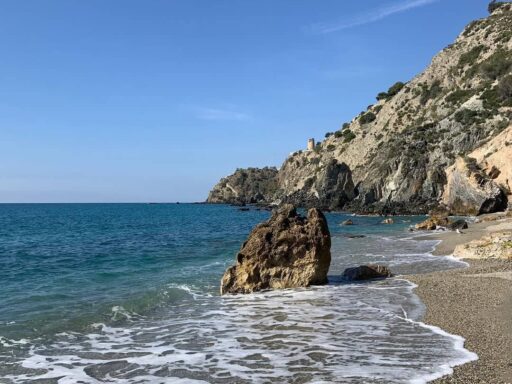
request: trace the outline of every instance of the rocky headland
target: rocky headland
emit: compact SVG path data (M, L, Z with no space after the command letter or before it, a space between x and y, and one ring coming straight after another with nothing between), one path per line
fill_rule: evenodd
M420 214L441 207L454 214L479 214L500 211L507 207L511 198L512 160L512 3L494 3L487 18L471 22L453 43L436 55L424 72L407 82L397 82L386 91L378 93L376 102L337 130L327 133L324 140L304 150L298 150L287 158L279 169L258 169L239 170L216 185L208 197L209 203L247 203L276 204L288 202L299 206L386 214L401 213Z

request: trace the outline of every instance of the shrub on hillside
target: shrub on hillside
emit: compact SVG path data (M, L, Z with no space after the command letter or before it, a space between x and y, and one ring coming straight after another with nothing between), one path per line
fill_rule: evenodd
M391 86L388 90L387 92L380 92L377 96L377 100L389 99L391 98L400 92L405 85L405 83L401 82L397 82Z
M486 47L482 45L478 45L473 48L469 51L461 55L459 59L458 66L459 68L463 68L467 65L471 65L474 64L480 55L486 48Z
M487 77L488 79L495 80L508 72L512 69L512 56L510 52L502 49L498 50L491 56L480 65L480 71L484 77Z
M498 84L497 88L497 92L500 99L507 105L508 105L512 104L512 75L508 75L508 76L503 77Z
M463 109L455 113L454 120L465 125L470 125L474 123L478 120L478 112L473 110L467 109Z
M434 99L442 93L443 89L441 86L441 82L439 80L435 80L429 88L426 84L422 86L421 92L420 103L424 106L430 99Z
M349 130L345 130L343 134L344 138L344 143L347 143L353 140L356 136L353 132Z
M491 14L496 10L505 4L507 3L505 2L499 2L495 0L493 0L489 3L488 8L488 12Z
M359 120L361 124L368 124L376 120L376 115L372 112L369 112L362 114Z
M497 91L496 88L491 88L493 89L488 89L484 91L480 97L480 98L483 102L483 107L487 110L495 111L500 107L501 101Z
M466 90L458 89L449 94L445 99L448 103L457 105L460 104L464 103L466 101L472 96L474 92L470 90Z

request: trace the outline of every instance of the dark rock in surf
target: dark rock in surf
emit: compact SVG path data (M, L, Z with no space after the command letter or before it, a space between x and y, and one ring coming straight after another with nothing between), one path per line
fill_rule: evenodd
M466 229L468 228L468 224L465 220L461 219L460 219L453 222L448 225L448 229L454 231L458 229L460 230L462 229Z
M350 268L346 268L342 276L345 279L351 281L357 281L373 279L385 278L392 277L392 273L386 266L378 265L362 265L362 266Z

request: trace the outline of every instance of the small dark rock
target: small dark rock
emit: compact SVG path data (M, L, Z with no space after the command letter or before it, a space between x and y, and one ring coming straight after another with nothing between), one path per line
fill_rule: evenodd
M465 220L461 219L460 219L453 222L448 225L448 229L453 230L462 229L466 229L468 228L468 224Z
M356 281L372 279L383 278L387 278L392 276L392 274L388 267L380 265L362 265L362 266L350 268L346 268L342 276L345 279L351 281Z
M363 235L357 235L347 234L342 235L347 238L353 239L364 238L367 236Z
M340 224L343 225L352 225L354 224L352 220L349 219L344 221Z

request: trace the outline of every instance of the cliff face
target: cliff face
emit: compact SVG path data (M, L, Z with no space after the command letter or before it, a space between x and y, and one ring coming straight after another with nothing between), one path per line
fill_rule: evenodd
M277 168L266 167L261 169L255 168L241 169L237 169L235 173L221 180L213 189L209 194L207 202L212 203L244 204L265 203L272 199L277 190Z
M331 134L312 151L298 151L286 159L278 174L276 192L269 201L289 201L299 205L335 208L345 208L361 211L386 210L416 213L425 212L439 204L448 181L446 170L460 157L466 156L499 135L509 124L512 118L512 4L507 3L498 7L489 17L470 23L452 45L448 46L436 55L426 70L407 83L397 83L377 96L378 102ZM510 169L512 162L501 167Z
M447 183L442 198L442 202L453 214L479 214L505 210L508 202L512 202L512 125L482 147L477 149L466 157L457 159L455 163L447 169Z

